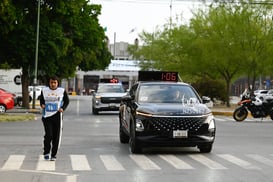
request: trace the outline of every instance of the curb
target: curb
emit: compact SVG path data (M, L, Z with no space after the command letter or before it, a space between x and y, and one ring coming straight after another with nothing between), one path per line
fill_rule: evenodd
M39 109L10 109L12 110L7 110L6 113L9 114L25 113L26 113L41 114L41 110Z
M41 112L41 109L11 109L13 110L9 110L5 113L28 113L41 114L42 110ZM231 111L212 111L213 115L219 115L228 116L232 116L233 114L233 112Z
M212 111L213 115L218 115L229 116L233 116L233 112L229 111Z

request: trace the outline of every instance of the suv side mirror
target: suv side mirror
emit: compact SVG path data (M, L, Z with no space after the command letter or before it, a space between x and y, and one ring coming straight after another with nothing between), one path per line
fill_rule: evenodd
M202 101L205 105L205 103L208 103L212 100L210 98L206 96L202 96Z
M124 102L128 102L133 100L133 97L129 95L124 95L126 96L123 96L121 100Z

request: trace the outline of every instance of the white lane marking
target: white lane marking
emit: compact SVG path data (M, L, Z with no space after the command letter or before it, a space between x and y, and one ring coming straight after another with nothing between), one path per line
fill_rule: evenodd
M59 137L58 150L60 147L62 138L63 124L63 114L61 111L60 116L60 124L59 133Z
M250 163L246 161L241 159L229 154L218 154L218 156L232 163L241 167L245 169L253 169L260 170L260 168L256 166L255 166Z
M48 161L44 160L44 156L42 155L40 155L39 158L36 169L37 170L42 171L40 170L47 171L54 171L55 169L55 161Z
M147 157L143 155L137 155L131 154L129 155L130 157L141 169L146 170L159 170L162 169Z
M66 182L77 182L77 175L68 175L70 176L66 176Z
M215 117L216 122L219 121L227 121L227 119L225 118L221 118Z
M72 168L73 170L80 171L87 171L91 170L91 168L85 155L70 155L71 162Z
M257 161L267 165L273 167L273 160L268 159L262 156L255 154L248 154L245 156L247 156Z
M79 99L78 97L76 104L76 111L78 117L79 115L79 102L80 104Z
M79 175L66 173L57 172L45 171L29 170L17 170L19 171L29 173L35 173L44 174L57 175L62 176L66 176L66 182L77 182L77 176Z
M173 155L159 155L160 159L161 158L170 164L177 169L194 169L193 167L177 157Z
M110 171L120 171L125 170L124 168L117 160L113 155L100 155L100 159L101 159L106 169Z
M25 158L25 156L23 155L10 155L8 159L5 163L3 167L1 168L4 170L16 170L20 169L21 166Z
M191 158L201 163L211 169L227 169L227 168L217 162L214 161L210 159L203 155L199 154L195 154L193 155L189 155Z

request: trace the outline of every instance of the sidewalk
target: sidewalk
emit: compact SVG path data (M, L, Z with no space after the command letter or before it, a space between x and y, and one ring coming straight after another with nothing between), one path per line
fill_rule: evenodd
M29 105L30 108L29 109L23 108L20 106L16 106L12 109L11 110L7 110L6 113L29 113L40 114L42 111L40 107L40 103L39 100L36 100L35 103L35 108L32 108L32 101Z
M6 111L7 114L14 113L28 113L41 114L41 109L36 106L33 110L32 108L28 109L17 106L16 105L13 109L9 110Z

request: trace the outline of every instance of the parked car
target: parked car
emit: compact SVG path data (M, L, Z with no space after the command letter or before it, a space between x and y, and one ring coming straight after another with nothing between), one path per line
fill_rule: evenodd
M269 89L271 90L268 90L267 94L266 94L262 97L264 97L264 100L269 100L273 99L273 89Z
M0 114L3 113L7 112L5 111L13 108L14 108L14 106L16 102L16 95L10 92L5 90L5 89L0 88Z
M255 90L254 93L255 97L256 96L263 101L264 100L266 95L267 95L268 91L269 90Z

